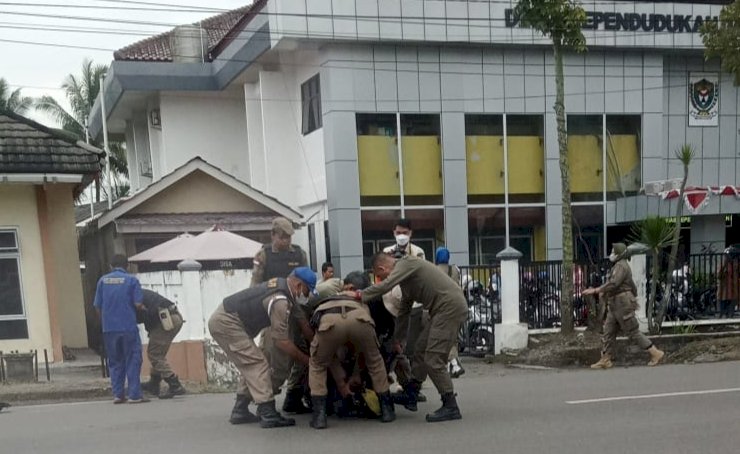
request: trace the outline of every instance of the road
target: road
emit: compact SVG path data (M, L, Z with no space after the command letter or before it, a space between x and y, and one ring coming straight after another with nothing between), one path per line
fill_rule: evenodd
M424 421L424 414L437 408L436 396L420 406L418 414L399 409L396 423L384 424L369 420L338 420L330 417L328 430L316 431L308 426L309 416L300 416L295 428L264 430L254 425L232 426L226 420L234 397L223 394L197 395L140 405L112 405L109 401L15 407L0 413L0 453L91 453L120 454L165 452L182 454L321 453L458 453L594 453L603 454L648 453L731 453L740 450L740 361L698 365L670 365L653 368L618 368L607 371L575 370L514 370L480 364L456 382L464 420L430 425ZM433 396L431 388L426 388L427 395Z

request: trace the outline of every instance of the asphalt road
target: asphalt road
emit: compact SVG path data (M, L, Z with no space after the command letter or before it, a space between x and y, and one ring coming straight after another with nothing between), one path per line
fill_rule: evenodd
M196 395L139 405L113 405L109 402L88 402L10 408L0 413L0 453L103 453L107 454L156 453L198 454L305 453L339 454L344 453L583 453L616 454L635 453L731 453L740 451L740 361L698 365L677 365L608 370L542 371L502 369L480 364L456 382L464 420L430 425L424 421L424 414L439 405L429 386L425 391L431 398L416 414L397 408L398 420L387 425L371 420L338 420L330 417L328 430L316 431L308 426L309 416L298 416L298 425L292 428L265 430L253 425L232 426L226 421L234 397L225 394Z

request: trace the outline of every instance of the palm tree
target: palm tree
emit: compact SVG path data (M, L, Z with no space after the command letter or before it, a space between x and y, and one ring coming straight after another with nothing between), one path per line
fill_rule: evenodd
M522 25L531 27L552 40L555 65L556 85L556 97L554 108L556 114L561 178L562 204L562 217L563 271L560 302L561 324L561 333L566 334L573 334L573 245L572 216L570 182L565 115L563 52L570 49L580 52L586 51L586 41L581 30L586 20L586 12L580 5L572 0L518 0L514 13L520 20Z
M33 99L30 97L22 96L20 88L12 91L10 90L10 86L4 78L0 78L0 111L9 111L23 116L33 105Z
M86 123L99 92L101 78L107 71L107 65L96 65L90 59L85 59L82 64L81 72L79 76L72 74L68 75L61 86L71 107L69 112L63 107L51 96L43 96L36 102L35 108L49 115L61 125L63 130L73 133L80 140L87 140ZM118 181L121 176L124 180L128 175L128 171L124 144L119 142L112 142L109 144L111 172L115 174L114 181ZM96 199L100 202L100 180L96 179ZM90 139L90 143L102 148L100 141ZM121 188L113 191L112 197L121 193Z
M660 281L660 272L661 254L665 248L674 244L676 230L680 230L678 224L670 223L667 219L659 217L649 217L639 223L632 226L631 241L641 243L651 253L651 271L650 288L647 311L648 328L651 333L656 334L660 331L660 318L656 317L655 308L658 282ZM664 315L667 302L665 300L661 306L661 310Z
M680 161L683 167L683 178L681 184L679 196L676 206L675 222L677 226L673 234L666 278L666 288L670 290L673 277L673 271L676 265L680 235L680 225L685 196L684 192L687 184L690 164L696 154L693 146L686 143L674 152L675 157ZM657 323L660 328L665 317L666 307L664 303L661 307L657 316Z

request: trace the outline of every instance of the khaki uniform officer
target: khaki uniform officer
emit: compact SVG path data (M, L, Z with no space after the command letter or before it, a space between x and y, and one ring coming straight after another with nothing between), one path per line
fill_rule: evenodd
M143 390L164 399L184 394L185 390L169 364L166 357L172 342L183 326L183 319L175 303L153 291L143 288L143 301L146 311L141 313L143 321L149 340L147 348L147 353L151 366L150 381L141 385ZM171 325L166 329L160 316L162 309L167 311ZM162 379L169 385L165 393L160 394L160 386Z
M299 246L292 244L292 237L295 232L292 224L287 218L279 217L272 221L271 242L265 245L254 257L251 287L273 278L286 278L295 268L308 266L306 254ZM306 413L311 411L304 407L301 401L304 391L303 386L307 373L307 368L301 364L293 361L280 352L271 341L271 336L266 335L261 346L268 355L273 371L273 376L279 388L287 378L286 395L282 411L294 413ZM289 330L292 341L303 353L308 354L308 342L304 339L308 332L308 321L303 307L299 307L291 312L289 323Z
M621 330L631 341L648 351L651 357L648 366L656 366L664 356L664 352L657 349L647 337L639 331L639 324L635 315L637 307L636 297L637 289L631 275L631 270L627 259L629 255L625 243L614 243L609 259L614 264L610 272L606 283L598 288L590 288L583 291L583 295L599 293L606 298L607 312L602 338L602 350L601 359L590 367L594 369L607 369L613 366L614 353L617 333Z
M429 324L423 328L416 343L412 365L412 379L405 387L407 398L406 409L416 411L416 398L421 384L426 378L428 374L442 398L443 406L432 414L426 416L427 422L435 422L461 418L447 364L450 351L457 339L458 332L468 313L467 303L460 287L431 263L414 257L407 257L397 260L383 252L374 256L372 260L373 273L383 281L370 287L361 292L362 302L368 302L391 290L396 285L400 285L402 293L402 304L398 315L394 337L396 344L394 348L397 352L401 350L401 343L405 342L408 335L409 318L414 300L420 302L430 315Z
M234 424L246 423L259 421L263 428L281 427L295 424L295 420L284 418L276 411L273 393L273 382L270 372L270 366L262 351L254 342L254 338L265 328L271 327L265 334L271 336L274 345L286 355L303 364L308 364L308 356L301 352L289 339L288 328L289 315L295 304L304 303L308 296L314 289L316 280L313 271L307 268L297 268L287 279L275 278L256 287L241 291L226 298L211 317L208 324L211 335L242 374L230 420ZM257 418L248 411L248 404L253 401L257 406Z
M317 429L326 428L327 370L330 366L334 372L340 368L337 357L337 350L348 343L354 347L356 354L362 354L375 391L379 397L381 409L381 422L390 422L396 419L391 397L384 361L379 351L374 322L366 306L346 295L339 295L321 300L312 317L312 323L317 330L311 345L311 358L309 364L309 383L312 397L313 417L311 426ZM345 279L345 290L359 290L369 286L369 278L363 272L352 272ZM334 373L338 388L347 390L348 386L344 380L337 378L338 373Z

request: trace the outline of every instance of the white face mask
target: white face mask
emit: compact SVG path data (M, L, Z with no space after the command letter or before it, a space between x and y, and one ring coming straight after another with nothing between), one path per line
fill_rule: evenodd
M306 305L308 302L308 297L302 294L300 294L296 299L296 303L300 305Z
M612 253L609 257L610 262L614 263L615 262L617 261L618 257L616 254Z
M397 244L400 246L404 247L404 246L408 245L410 239L410 235L400 234L395 236Z

